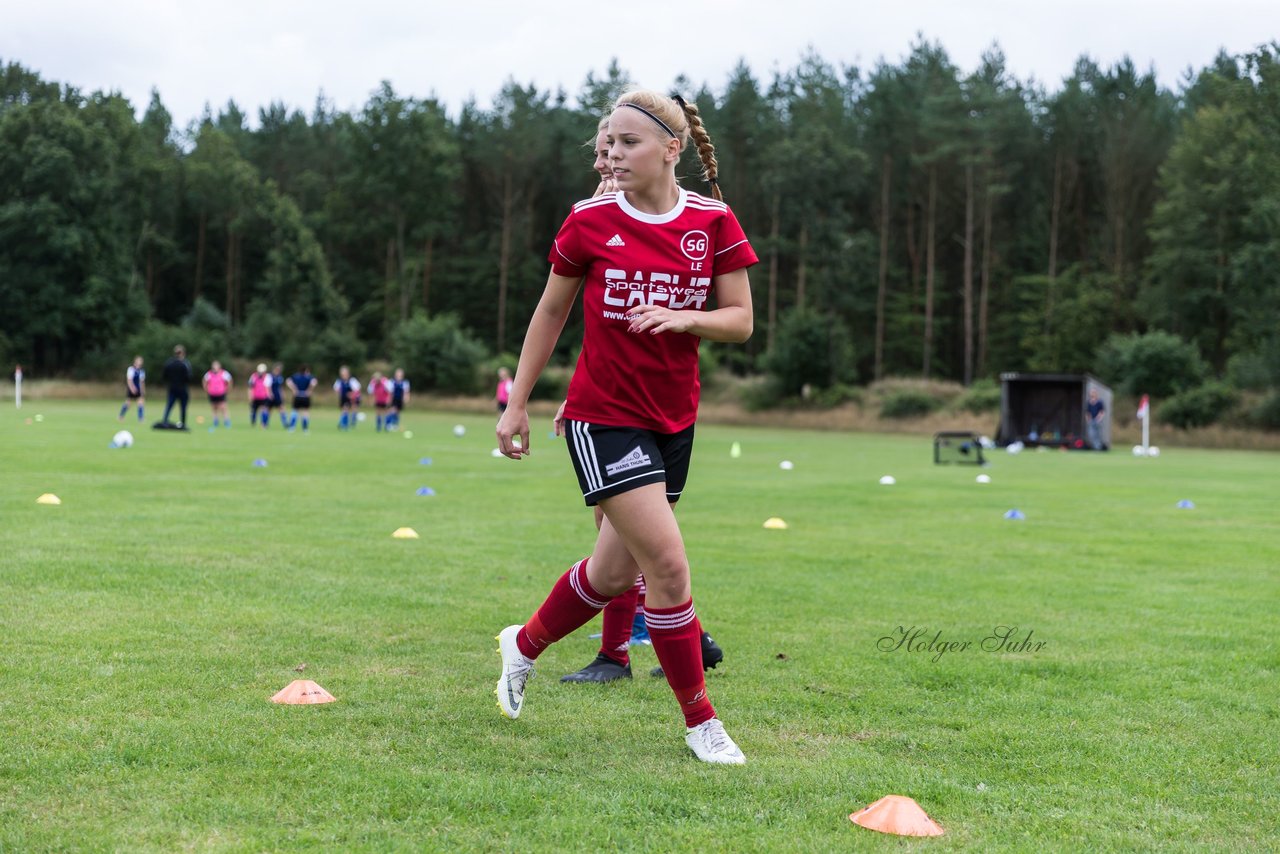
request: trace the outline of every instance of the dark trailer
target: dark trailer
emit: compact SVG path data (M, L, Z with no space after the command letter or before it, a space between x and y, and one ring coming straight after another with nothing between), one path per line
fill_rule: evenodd
M1104 450L1111 446L1112 390L1090 374L1050 374L1009 372L1001 375L1001 418L996 440L999 445L1006 446L1018 441L1028 446L1043 446L1085 450L1089 448L1086 426L1089 391L1096 391L1106 413L1101 426L1101 437Z

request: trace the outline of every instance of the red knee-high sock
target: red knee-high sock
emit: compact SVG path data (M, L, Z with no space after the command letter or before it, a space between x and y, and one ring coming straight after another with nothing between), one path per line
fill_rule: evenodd
M672 608L656 608L646 605L646 622L654 650L685 717L687 727L694 727L716 716L715 711L707 695L701 657L701 629L691 599L682 605Z
M634 585L630 589L612 599L603 610L602 627L601 653L623 664L629 663L628 648L631 636L632 627L637 605L638 585Z
M586 623L602 610L608 602L608 598L595 591L587 580L586 570L589 558L584 558L566 572L554 585L548 597L517 634L516 640L521 653L533 660L548 646Z

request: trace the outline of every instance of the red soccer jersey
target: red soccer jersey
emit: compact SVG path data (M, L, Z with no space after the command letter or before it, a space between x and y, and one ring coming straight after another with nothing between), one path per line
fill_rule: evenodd
M645 214L630 205L621 191L577 203L561 227L549 256L555 274L570 277L585 276L583 295L585 319L583 348L567 396L566 417L591 423L645 428L662 433L675 433L695 423L699 397L698 336L685 333L630 333L626 309L646 302L686 310L707 310L713 278L755 264L758 260L734 214L724 203L681 189L674 209L662 215Z

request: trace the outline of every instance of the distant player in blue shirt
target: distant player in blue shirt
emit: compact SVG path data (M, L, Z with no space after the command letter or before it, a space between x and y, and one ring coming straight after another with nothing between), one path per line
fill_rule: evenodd
M390 409L387 418L386 426L388 430L398 429L400 422L400 413L409 401L410 389L410 383L405 377L405 371L401 368L397 368L390 383L391 393Z
M285 380L282 374L282 363L277 362L272 365L270 376L271 386L271 397L268 404L269 410L278 410L281 426L286 429L289 427L289 420L284 411L283 393L285 386Z
M301 413L302 428L304 433L309 431L309 413L311 405L311 393L319 382L310 372L309 366L303 364L298 371L287 379L286 383L293 395L293 411L287 428L291 430L296 429Z
M143 421L145 400L145 372L143 368L143 358L136 355L131 365L127 368L125 381L126 389L126 400L119 413L118 421L123 421L130 405L137 403L137 417L139 422Z
M1105 418L1105 405L1099 398L1096 389L1090 389L1087 404L1087 412L1088 416L1086 425L1089 444L1095 450L1104 450L1104 444L1102 438L1102 429Z

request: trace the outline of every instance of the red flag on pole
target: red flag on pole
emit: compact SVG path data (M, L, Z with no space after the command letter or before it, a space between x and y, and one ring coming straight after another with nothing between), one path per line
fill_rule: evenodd
M1149 414L1149 396L1144 394L1141 398L1137 413L1137 418L1142 419L1146 419Z

